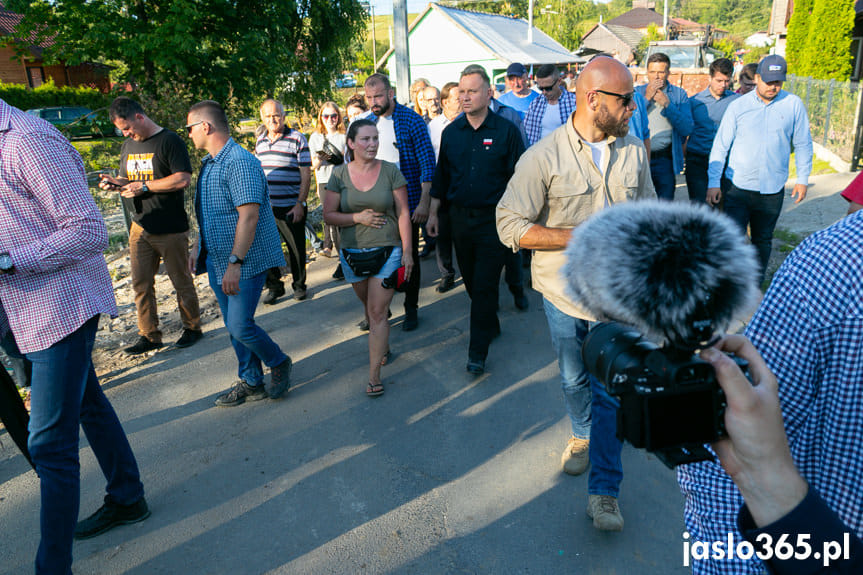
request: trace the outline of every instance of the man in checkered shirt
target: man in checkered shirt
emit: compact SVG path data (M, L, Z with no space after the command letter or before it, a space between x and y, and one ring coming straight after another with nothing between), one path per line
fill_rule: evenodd
M117 315L111 280L102 252L108 245L107 228L87 186L82 159L68 141L51 125L0 101L0 338L11 330L21 352L32 362L31 405L28 448L41 483L41 538L35 562L36 573L71 573L73 538L90 538L122 523L134 523L149 516L137 463L116 413L102 391L91 358L100 314ZM76 526L80 503L79 426L82 427L108 483L104 506Z
M810 236L787 258L775 277L758 311L745 331L777 377L784 420L793 458L802 475L844 522L860 536L863 532L863 458L860 453L863 439L863 309L863 215L863 211L848 216L829 228ZM678 479L686 499L685 510L686 527L692 541L724 541L733 532L737 541L743 540L736 527L737 514L743 502L742 497L718 463L704 462L679 467ZM760 560L721 559L693 561L693 572L700 574L752 574L765 572Z

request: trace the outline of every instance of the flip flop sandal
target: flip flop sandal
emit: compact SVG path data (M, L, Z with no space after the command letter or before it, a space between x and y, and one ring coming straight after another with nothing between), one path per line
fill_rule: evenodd
M382 383L376 384L369 383L367 387L366 392L367 396L372 397L376 397L382 395L384 392L384 388Z
M385 366L392 363L393 359L395 358L395 354L392 353L389 349L384 355L381 361L381 366Z

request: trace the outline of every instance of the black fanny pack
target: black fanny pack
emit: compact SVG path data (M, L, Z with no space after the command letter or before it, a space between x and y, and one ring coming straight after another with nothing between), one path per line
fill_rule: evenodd
M378 273L389 258L393 250L393 246L374 248L373 250L351 253L344 249L342 250L342 254L348 264L355 275L362 277L367 277L372 276Z

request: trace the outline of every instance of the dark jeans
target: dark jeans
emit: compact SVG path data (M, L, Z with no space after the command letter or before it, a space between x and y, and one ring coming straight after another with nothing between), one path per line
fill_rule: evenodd
M709 155L705 155L692 152L687 152L686 157L686 162L685 175L688 193L690 200L695 203L706 203L706 195L709 181L708 177ZM723 176L720 182L720 186L722 193L721 206L728 189L731 184L729 180Z
M414 263L414 267L407 285L405 293L404 308L406 313L416 311L418 307L418 299L420 287L421 267L419 257L419 249L418 249L420 225L412 222L412 255Z
M441 208L438 213L438 235L436 239L436 259L441 278L454 277L455 273L453 264L452 249L453 244L450 217L447 209Z
M79 424L82 428L107 481L107 495L113 501L122 505L132 504L142 497L144 493L137 464L119 419L101 389L90 358L98 324L97 315L74 332L45 350L25 354L33 364L28 447L40 479L41 503L40 521L41 539L36 558L36 573L71 574L73 536L79 512L80 486L79 447Z
M657 155L659 156L651 155L650 168L653 184L658 198L664 200L673 201L675 192L676 182L672 158L670 154Z
M708 173L709 155L705 155L687 151L686 156L686 160L685 175L688 193L690 200L696 203L706 203L706 194L708 186Z
M487 355L489 344L501 330L497 316L500 276L507 256L507 248L500 242L495 225L495 207L473 209L450 205L450 213L453 243L458 263L466 290L471 299L470 336L469 353L470 359L484 359Z
M287 245L288 259L292 276L292 289L306 288L306 249L305 232L306 212L304 208L302 218L296 222L291 219L290 208L272 207L280 237ZM270 269L267 274L265 287L272 291L277 291L284 287L281 279L281 270L277 267Z
M763 281L765 272L771 253L773 233L781 211L784 199L784 188L775 193L769 194L762 194L757 191L743 190L731 184L725 196L725 213L738 223L745 235L749 226L751 242L757 249L760 263L761 281Z

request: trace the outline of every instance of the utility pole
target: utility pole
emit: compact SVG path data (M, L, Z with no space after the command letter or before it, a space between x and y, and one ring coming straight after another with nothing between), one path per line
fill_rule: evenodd
M410 61L408 39L407 6L406 0L394 0L393 5L394 49L396 68L396 89L399 100L407 105L409 98L410 74Z
M664 33L666 41L669 39L668 20L668 0L665 0L664 4L663 25Z
M371 14L372 26L372 38L373 42L372 46L373 52L373 73L377 72L376 42L376 24L374 12L374 5L370 0L369 5Z
M532 45L533 41L533 20L534 4L534 0L529 0L529 6L528 25L529 23L527 38L527 43Z

